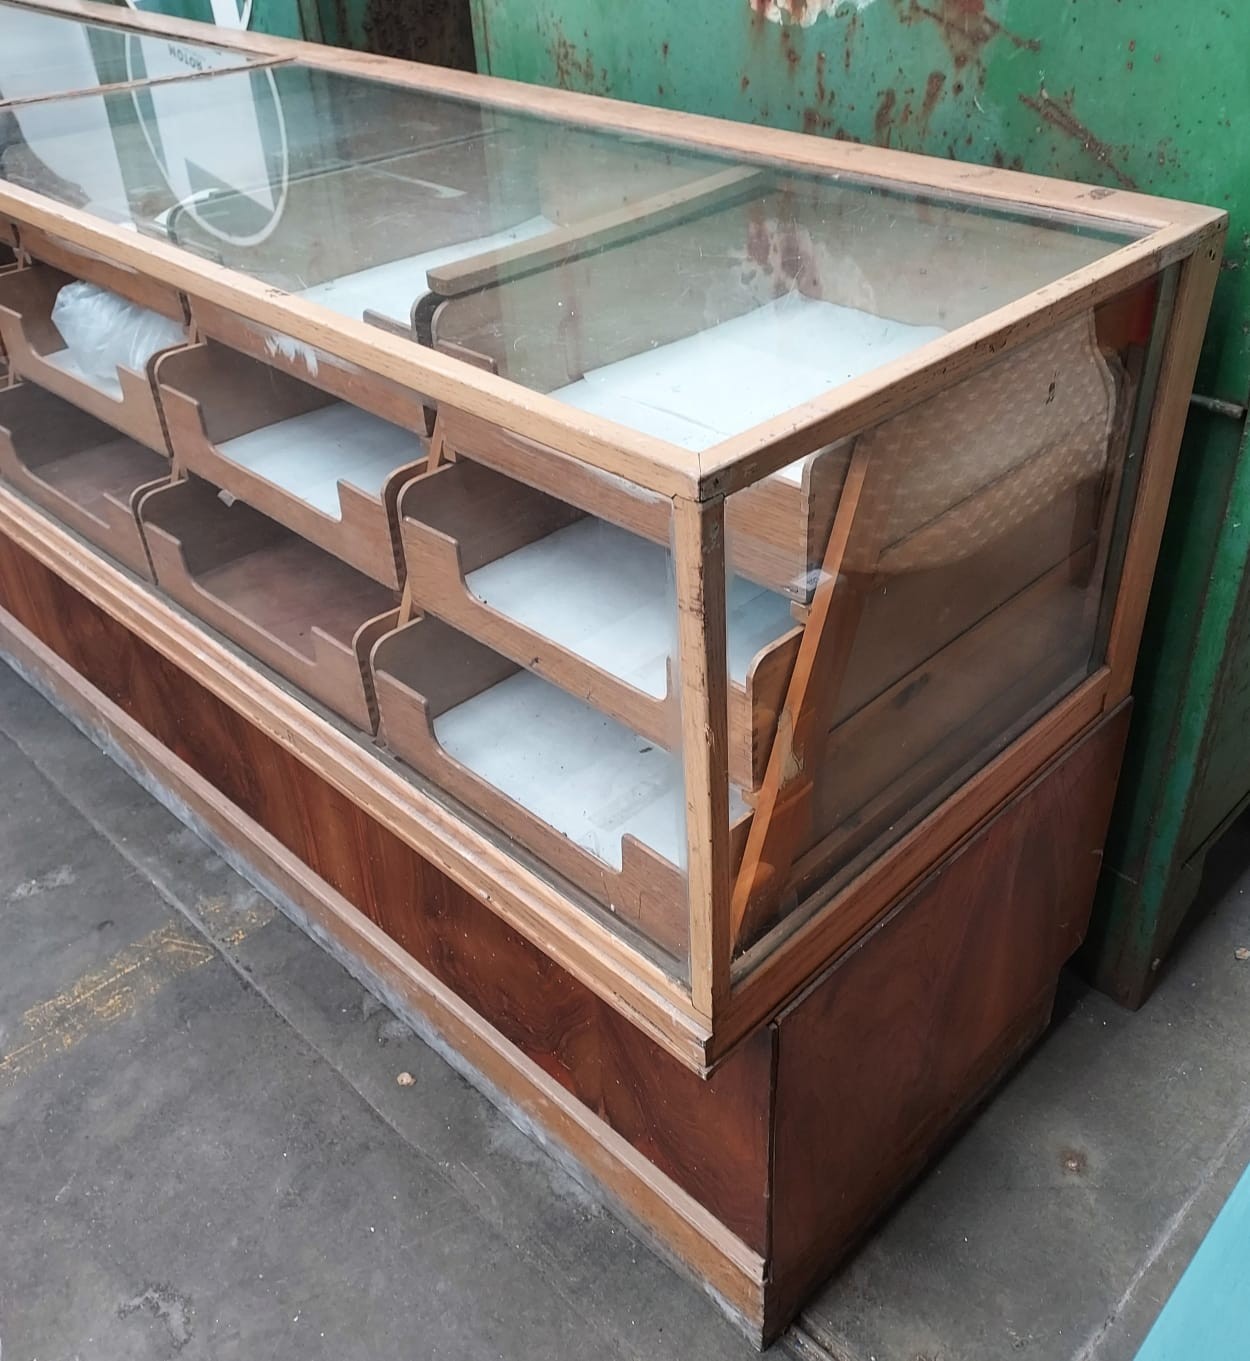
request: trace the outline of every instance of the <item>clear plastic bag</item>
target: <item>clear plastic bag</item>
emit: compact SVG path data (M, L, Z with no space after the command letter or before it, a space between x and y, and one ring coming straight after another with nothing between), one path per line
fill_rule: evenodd
M185 331L179 323L158 313L139 306L99 286L83 281L76 281L61 287L50 315L76 365L92 380L116 387L118 366L142 373L153 353L185 341Z

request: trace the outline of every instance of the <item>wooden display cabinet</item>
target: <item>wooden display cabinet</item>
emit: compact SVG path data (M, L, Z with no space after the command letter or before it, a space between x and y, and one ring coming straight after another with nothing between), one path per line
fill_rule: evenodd
M104 122L66 104L57 141L4 168L0 200L22 267L0 279L0 324L24 383L0 399L0 647L405 1014L440 1038L491 1093L568 1153L618 1208L696 1276L757 1341L768 1341L1048 1020L1059 971L1084 934L1123 746L1142 619L1226 222L1218 211L330 52L249 34L228 40L266 65L163 83L159 100L103 92ZM187 335L126 390L148 424L63 385L49 309L68 276L92 278L183 321ZM212 195L180 195L179 155L201 154L193 115L208 97L224 124L262 130L231 142ZM131 169L86 199L54 188L45 168L113 159ZM187 39L193 25L50 0L46 9ZM108 563L91 544L152 573L152 584ZM262 134L299 120L298 147Z

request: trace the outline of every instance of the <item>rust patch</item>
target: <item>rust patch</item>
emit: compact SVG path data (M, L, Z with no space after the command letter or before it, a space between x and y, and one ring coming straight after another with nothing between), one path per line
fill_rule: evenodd
M816 62L815 90L817 102L823 105L827 100L827 94L825 78L826 64L826 53L822 50L817 53Z
M891 88L886 90L882 93L878 107L874 116L874 132L876 145L889 147L892 128L893 113L897 100L896 92Z
M1138 184L1116 162L1116 151L1110 144L1098 138L1076 117L1069 101L1056 101L1043 89L1037 97L1020 94L1019 101L1035 112L1045 122L1063 134L1079 142L1087 152L1100 163L1123 189L1138 190Z
M809 134L826 133L832 128L832 120L822 112L818 106L810 106L804 109L802 116L802 127L804 132Z
M1041 42L1015 33L987 15L985 0L934 0L933 4L923 4L918 0L896 0L900 10L900 21L905 24L927 21L937 25L957 70L971 65L982 68L982 51L993 40L1001 37L1009 41L1019 50L1041 51Z
M934 70L929 76L926 82L925 93L921 108L919 123L922 128L926 127L942 95L947 79L945 73L939 70Z
M857 36L860 22L859 12L855 11L848 20L844 39L844 70L849 73L852 65L855 40Z
M591 93L610 93L610 84L606 70L600 70L597 74L592 54L583 52L565 36L562 30L557 28L553 44L550 49L557 84L562 88Z

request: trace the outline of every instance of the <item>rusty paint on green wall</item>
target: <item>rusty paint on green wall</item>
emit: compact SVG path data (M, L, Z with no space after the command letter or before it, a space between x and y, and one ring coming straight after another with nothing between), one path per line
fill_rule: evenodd
M1250 389L1250 140L1242 121L1250 105L1250 7L1216 3L1190 7L1166 0L1107 3L1072 0L683 0L633 0L473 0L480 66L497 75L910 150L1213 203L1234 215L1229 256L1199 386L1211 395L1242 402Z

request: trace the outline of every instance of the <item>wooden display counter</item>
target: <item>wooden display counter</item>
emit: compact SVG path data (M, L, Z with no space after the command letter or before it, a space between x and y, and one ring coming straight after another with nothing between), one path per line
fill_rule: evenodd
M108 81L58 105L55 126L15 104L21 154L0 160L0 330L17 382L0 392L0 652L508 1108L575 1164L631 1222L699 1278L756 1341L768 1342L1048 1021L1059 971L1085 930L1124 743L1136 650L1226 219L1206 209L648 110L256 37L213 35L247 64L146 84ZM44 13L194 43L195 26L61 0L0 13ZM93 332L73 309L83 297L114 321ZM229 136L202 138L206 99Z

